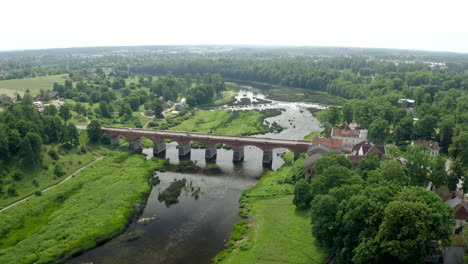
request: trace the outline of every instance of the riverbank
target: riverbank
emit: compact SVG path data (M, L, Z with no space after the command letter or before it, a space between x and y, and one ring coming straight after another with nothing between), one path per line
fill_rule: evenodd
M159 160L155 161L147 160L141 156L125 152L108 156L80 172L77 176L62 184L59 188L55 188L7 210L0 214L0 263L42 263L59 262L79 253L94 247L107 240L124 230L129 223L135 213L139 211L151 188L147 180L154 169L163 166L163 161Z
M274 131L279 129L275 126L265 125L264 120L269 117L276 116L281 114L281 110L277 109L269 109L261 111L257 110L243 111L215 110L216 111L197 111L193 113L188 112L182 115L163 121L157 122L153 122L150 127L157 129L166 129L174 131L198 132L203 133L212 133L226 135L246 135L263 134Z
M240 199L241 208L239 213L244 219L234 225L234 230L227 244L228 248L220 253L213 259L213 263L270 263L274 262L291 263L323 263L327 256L327 250L316 245L315 239L311 233L311 226L308 211L298 211L292 203L294 187L294 177L302 177L304 157L294 162L292 152L284 156L286 163L279 170L267 172L256 185L244 191Z
M283 86L264 83L243 81L236 80L232 82L236 82L239 87L252 87L260 90L267 95L269 99L274 100L280 101L295 102L310 102L323 104L330 105L341 105L345 103L346 99L328 94L327 92L310 90L306 89Z

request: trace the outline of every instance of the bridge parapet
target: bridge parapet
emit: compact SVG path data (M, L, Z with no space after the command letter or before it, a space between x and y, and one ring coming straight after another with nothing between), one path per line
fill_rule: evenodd
M285 148L295 153L306 152L313 142L302 140L292 140L241 136L219 135L214 134L187 132L183 132L143 129L130 128L110 127L103 127L102 131L107 134L110 138L115 138L122 135L132 141L145 137L156 143L168 139L178 142L181 145L185 145L193 141L199 142L207 146L213 146L217 144L223 144L228 145L236 149L240 149L247 146L254 146L259 148L265 152L270 152L276 148Z

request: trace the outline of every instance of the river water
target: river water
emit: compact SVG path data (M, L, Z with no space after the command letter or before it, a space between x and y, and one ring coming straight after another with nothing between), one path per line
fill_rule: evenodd
M67 263L73 264L82 263L116 264L121 263L210 263L212 258L218 253L223 250L235 223L240 220L238 213L239 205L238 200L243 190L255 185L260 177L267 170L262 165L262 151L255 147L245 147L245 161L237 165L232 163L232 150L218 149L216 164L220 170L214 173L191 173L157 172L162 182L152 189L143 212L139 221L133 222L121 237L116 238L101 246L76 257ZM312 131L317 131L321 129L319 121L312 117L306 108L311 107L319 108L321 106L307 103L291 103L274 101L268 104L239 107L224 107L224 109L241 110L276 108L284 109L281 115L266 119L268 123L276 122L286 128L279 133L271 133L255 136L262 137L293 139L301 139ZM166 203L157 196L175 181L185 179L185 186L181 191L176 203ZM178 164L179 160L176 143L167 144L166 156L172 164ZM190 158L202 167L206 166L203 149L192 149ZM264 99L264 95L257 91L241 90L237 98L247 97L254 101L254 97ZM275 170L282 166L283 161L279 156L286 149L275 149L273 161L271 169ZM151 158L153 149L144 149L144 154ZM129 234L137 234L138 238L133 240L128 239Z

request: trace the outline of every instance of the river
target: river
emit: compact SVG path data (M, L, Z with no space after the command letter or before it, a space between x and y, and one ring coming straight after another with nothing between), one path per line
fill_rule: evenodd
M231 150L218 149L216 164L221 172L213 173L191 173L157 172L162 182L152 189L139 222L135 221L130 225L122 236L116 238L101 246L84 253L69 261L70 264L85 263L113 264L122 263L210 263L212 258L218 253L223 250L235 223L241 219L238 215L239 205L238 200L243 190L255 185L266 169L262 167L262 151L255 147L245 147L245 161L239 164L232 164L232 158L233 154ZM301 139L312 131L317 131L321 129L319 121L312 117L310 112L305 109L312 106L320 109L320 105L305 103L296 103L272 101L271 103L253 106L235 107L223 107L223 109L240 110L251 109L279 108L284 109L281 115L265 119L270 123L274 121L286 128L279 133L271 133L255 136L291 139ZM186 185L181 191L176 203L168 204L158 198L161 192L176 180L186 179ZM175 142L167 145L166 156L172 164L177 164L179 159ZM190 160L196 161L199 166L206 166L203 149L192 149ZM237 98L248 97L253 101L257 98L266 99L259 91L241 90ZM271 169L275 170L282 166L283 162L279 155L287 150L275 148L273 161ZM143 150L144 154L152 158L152 148ZM129 236L133 233L138 234L139 238L129 241Z

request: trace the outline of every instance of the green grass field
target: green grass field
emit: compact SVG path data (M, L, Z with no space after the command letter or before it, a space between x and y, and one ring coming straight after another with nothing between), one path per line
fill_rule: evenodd
M42 76L38 77L21 79L3 80L0 81L0 94L4 93L10 96L12 96L16 93L23 95L28 88L33 96L34 96L39 94L41 89L46 90L52 90L54 82L63 83L66 75L51 75L49 76Z
M217 110L215 111L197 111L194 116L169 129L173 131L183 131L194 132L211 133L213 130L215 134L233 135L245 135L260 134L269 132L270 128L262 124L265 117L264 113L257 111L237 111Z
M150 189L148 178L154 169L163 165L163 160L147 160L142 156L129 153L119 153L107 157L85 169L70 180L60 186L42 194L31 198L27 202L19 204L5 211L0 214L0 263L54 263L61 262L75 254L94 247L124 229L137 209L136 205L145 199Z
M18 163L14 166L8 166L9 174L3 179L5 188L4 192L14 183L18 196L11 196L6 193L0 197L0 209L12 203L47 187L53 185L72 173L94 160L94 155L90 152L79 155L76 149L70 150L62 150L58 152L61 153L59 160L55 161L47 154L47 151L44 152L42 164L34 166L26 166ZM55 167L59 164L62 165L67 175L60 177L55 176L54 171ZM21 172L23 176L23 179L19 181L13 180L11 177L14 172ZM51 149L50 145L47 149Z
M228 243L229 248L218 254L214 259L215 263L297 263L323 263L328 255L327 249L319 247L311 233L311 226L308 211L296 210L295 206L292 204L294 185L285 182L294 174L301 173L304 159L300 158L292 164L292 154L288 153L284 158L288 163L277 171L267 172L256 185L245 191L240 201L242 206L240 214L248 218L237 223Z

